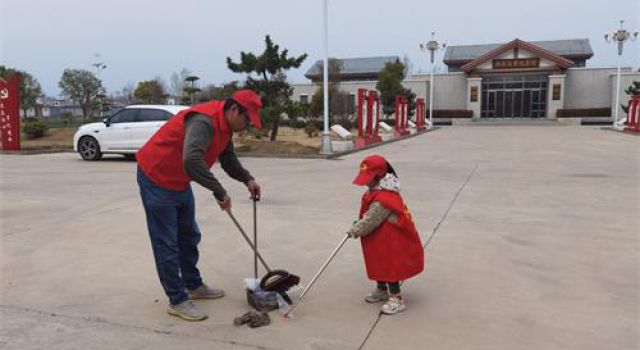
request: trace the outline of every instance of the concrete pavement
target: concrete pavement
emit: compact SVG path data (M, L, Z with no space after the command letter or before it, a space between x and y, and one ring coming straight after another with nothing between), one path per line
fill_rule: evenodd
M1 192L0 348L15 349L322 349L562 349L637 349L639 345L639 188L639 138L598 128L510 126L506 127L452 127L335 160L241 159L264 187L264 199L259 206L259 246L271 266L287 268L308 282L357 214L362 189L349 185L363 156L377 152L387 157L398 171L406 199L424 239L430 236L463 184L468 180L427 248L427 271L402 286L409 310L399 315L378 317L378 307L361 300L373 285L366 280L359 244L350 240L307 297L291 320L272 312L272 325L258 329L234 327L231 320L248 310L242 279L253 274L252 254L228 218L219 211L209 193L195 185L198 222L203 233L200 267L206 282L228 291L224 299L196 302L211 315L202 323L188 323L166 315L166 301L156 275L135 177L135 163L114 158L99 162L84 162L75 154L0 156ZM244 188L215 169L232 195L236 216L251 230L251 203Z

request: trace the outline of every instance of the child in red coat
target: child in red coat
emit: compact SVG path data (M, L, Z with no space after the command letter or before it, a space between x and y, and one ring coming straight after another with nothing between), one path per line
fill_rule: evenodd
M414 276L423 271L424 267L424 252L419 236L412 218L400 194L400 185L397 175L391 166L382 156L374 155L365 158L361 163L359 173L352 183L356 185L369 187L362 197L359 219L347 233L350 237L356 238L360 237L368 278L377 282L376 289L365 297L365 301L373 303L381 301L387 301L380 309L384 314L395 314L406 309L400 290L400 282Z

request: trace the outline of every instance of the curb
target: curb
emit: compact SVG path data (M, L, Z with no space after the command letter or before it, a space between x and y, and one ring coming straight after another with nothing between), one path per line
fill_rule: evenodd
M287 159L326 159L324 160L336 159L348 155L373 148L404 140L423 135L441 128L436 126L430 130L419 132L409 135L396 138L378 143L365 146L360 148L347 151L334 153L326 155L320 154L302 154L298 155L294 154L290 155L286 154L271 154L249 153L237 153L237 156L243 158L264 158ZM48 149L46 150L32 150L10 151L4 151L0 150L0 155L35 155L61 153L76 153L75 151L68 149Z
M419 132L409 135L365 146L360 148L347 151L339 152L326 155L322 154L294 155L263 154L243 153L237 153L238 157L245 158L265 158L288 159L322 159L327 160L338 159L341 157L362 151L381 146L395 142L404 140L419 136L439 129L441 127L435 127L430 130Z

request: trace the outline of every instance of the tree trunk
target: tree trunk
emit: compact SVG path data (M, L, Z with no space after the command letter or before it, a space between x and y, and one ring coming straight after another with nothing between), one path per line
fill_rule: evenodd
M86 120L88 117L88 107L83 105L84 106L81 106L82 111L83 115L83 120Z
M271 130L270 141L276 141L278 132L279 124L279 116L278 116L273 119L272 126Z

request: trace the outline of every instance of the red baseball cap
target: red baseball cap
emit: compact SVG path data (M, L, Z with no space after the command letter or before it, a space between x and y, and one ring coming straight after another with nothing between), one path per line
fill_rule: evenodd
M255 91L247 89L235 91L231 98L247 110L250 120L252 125L257 128L261 128L262 124L260 118L260 110L262 106L261 98Z
M359 173L353 181L353 184L357 185L362 186L368 185L372 179L378 176L383 177L387 172L387 162L385 158L379 155L373 155L369 156L362 160L360 167Z

